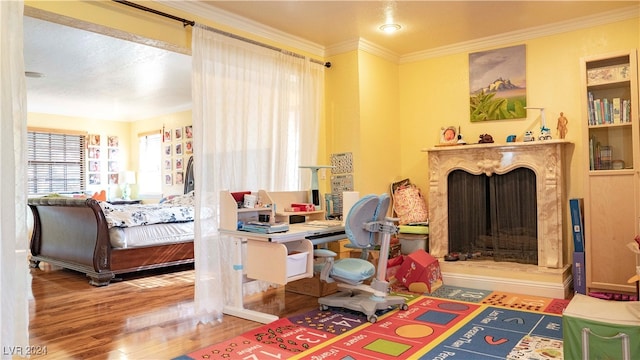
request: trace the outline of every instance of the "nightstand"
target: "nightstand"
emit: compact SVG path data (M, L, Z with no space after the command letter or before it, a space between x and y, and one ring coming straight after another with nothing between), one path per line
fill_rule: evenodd
M115 205L126 205L139 204L143 201L141 200L132 200L118 199L115 199L108 201L110 204Z

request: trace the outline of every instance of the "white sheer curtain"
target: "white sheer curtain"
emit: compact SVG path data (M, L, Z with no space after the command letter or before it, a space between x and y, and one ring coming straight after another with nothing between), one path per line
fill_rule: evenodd
M28 250L27 227L26 183L26 89L24 71L23 44L23 1L0 1L0 80L0 158L0 235L0 313L2 357L7 357L16 348L26 349L29 343L28 330L29 315L28 310L28 303L30 291L30 276L27 257Z
M289 55L217 33L197 24L193 29L192 54L193 67L192 84L194 144L194 169L197 216L195 244L196 278L195 292L196 312L220 319L222 306L230 301L225 295L232 293L234 284L226 280L226 272L232 266L226 241L220 241L217 233L219 196L220 190L240 191L245 190L256 191L260 189L277 191L308 189L310 175L308 170L301 171L297 166L317 163L317 138L324 84L324 67L305 59Z

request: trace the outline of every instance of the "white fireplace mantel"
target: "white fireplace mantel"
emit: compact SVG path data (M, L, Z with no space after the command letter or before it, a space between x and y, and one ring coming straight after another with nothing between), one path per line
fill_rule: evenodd
M462 170L475 175L485 174L489 176L496 174L504 174L514 169L524 167L532 170L536 176L538 228L538 266L557 269L565 266L563 258L563 207L565 203L564 192L564 155L565 147L569 142L562 140L547 140L545 141L521 142L502 144L476 144L438 147L428 149L429 171L429 200L430 222L429 251L434 257L441 258L448 253L448 213L447 180L449 173L455 170Z

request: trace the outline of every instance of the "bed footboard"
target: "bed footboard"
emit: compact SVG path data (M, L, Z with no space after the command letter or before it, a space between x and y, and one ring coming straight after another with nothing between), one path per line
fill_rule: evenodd
M49 198L35 198L27 200L33 214L34 224L30 248L32 256L30 265L35 268L42 261L55 265L85 273L90 279L90 284L98 286L106 285L114 278L114 274L111 270L111 247L107 224L99 204L95 199L79 199L56 197Z

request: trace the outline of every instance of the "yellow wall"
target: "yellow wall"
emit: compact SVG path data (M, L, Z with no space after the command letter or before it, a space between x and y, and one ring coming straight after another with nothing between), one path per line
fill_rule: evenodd
M399 108L401 147L401 174L412 179L428 196L428 166L427 155L419 149L432 147L439 142L440 129L450 125L459 126L468 143L477 143L479 134L490 133L496 142L505 142L507 134L515 134L521 142L525 130L534 130L534 134L538 134L540 125L540 111L530 109L526 119L493 121L470 123L469 118L469 93L468 52L399 65ZM561 111L569 120L567 140L573 143L568 155L570 166L567 182L567 196L572 197L583 197L583 160L585 148L582 143L582 134L581 103L584 92L580 82L580 57L640 47L640 18L535 39L526 41L527 97L528 106L544 107L548 126L556 139L556 123ZM517 44L503 44L502 48Z
M400 125L397 113L399 104L398 81L398 65L363 51L359 51L360 97L360 157L357 161L356 171L355 188L363 194L384 192L388 190L391 183L401 175L401 168L399 160L401 141L397 135Z

